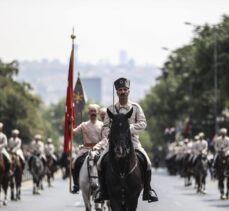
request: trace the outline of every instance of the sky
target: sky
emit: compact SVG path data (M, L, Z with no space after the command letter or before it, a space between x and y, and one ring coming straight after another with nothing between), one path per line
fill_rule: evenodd
M214 24L220 21L223 14L229 14L229 0L111 0L0 0L0 59L7 62L15 59L20 61L25 60L40 60L45 59L52 60L57 59L66 63L69 57L71 46L71 42L70 35L74 26L76 37L75 43L79 46L78 51L78 60L82 62L96 63L100 60L106 60L112 63L118 63L118 59L119 51L123 49L127 51L129 56L135 60L137 64L143 64L148 63L161 67L169 53L161 49L166 47L172 50L189 42L193 35L193 28L184 24L185 21L191 22L198 25L206 23Z

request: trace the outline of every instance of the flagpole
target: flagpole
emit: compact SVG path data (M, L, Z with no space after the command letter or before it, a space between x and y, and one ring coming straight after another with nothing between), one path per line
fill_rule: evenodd
M69 171L70 169L69 174L69 190L71 194L72 191L72 147L73 143L72 145L73 141L73 123L72 125L73 121L71 124L71 133L70 148L70 167ZM74 34L74 29L73 27L71 36L72 42L72 49L74 52L74 40L76 37ZM73 72L72 78L74 78L74 71ZM74 63L74 58L73 60L73 65ZM72 69L74 70L74 68ZM72 88L73 90L73 87Z

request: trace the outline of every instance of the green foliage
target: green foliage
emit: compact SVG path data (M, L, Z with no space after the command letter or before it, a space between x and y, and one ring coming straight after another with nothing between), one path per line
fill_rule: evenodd
M33 138L34 134L39 133L45 137L51 136L55 133L50 123L46 121L43 117L44 109L42 102L38 97L32 94L32 89L30 85L26 83L18 83L15 79L19 71L18 66L18 62L14 61L10 63L3 63L0 59L0 115L0 121L4 123L4 132L10 137L12 129L16 128L20 130L20 137L22 138L23 142L28 144Z
M175 127L179 130L184 131L187 119L191 119L192 123L192 128L189 134L184 134L192 137L198 132L202 130L206 133L207 137L212 137L214 134L214 106L215 102L214 87L214 65L217 64L218 74L217 76L218 80L218 115L221 116L224 109L228 108L229 104L229 73L228 69L229 63L229 17L223 15L222 22L214 26L207 25L195 27L195 35L192 41L188 44L171 52L167 60L164 64L161 75L158 79L157 84L154 86L140 103L144 109L148 122L148 132L154 144L159 145L165 138L164 134L165 128ZM229 126L228 121L219 122L219 126ZM216 64L214 55L217 55L217 62Z

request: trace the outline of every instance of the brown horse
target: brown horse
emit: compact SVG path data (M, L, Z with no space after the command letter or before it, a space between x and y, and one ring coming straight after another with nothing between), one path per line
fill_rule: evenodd
M14 201L20 200L21 194L21 187L23 171L23 166L20 160L19 156L14 153L11 154L12 164L12 172L13 172L11 176L10 177L11 196L11 200L16 200Z
M7 200L7 193L9 181L9 175L6 171L5 161L4 157L2 153L0 153L0 194L2 189L3 189L4 193L4 198L3 202L0 198L0 206L5 205L3 206L7 205L8 201Z

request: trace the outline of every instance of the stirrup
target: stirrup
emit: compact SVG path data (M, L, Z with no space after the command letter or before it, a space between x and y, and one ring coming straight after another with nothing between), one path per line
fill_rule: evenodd
M158 201L158 197L154 189L150 189L147 191L144 190L143 193L143 201L148 201L149 203ZM156 196L151 195L150 192L151 191L153 191L155 195Z

